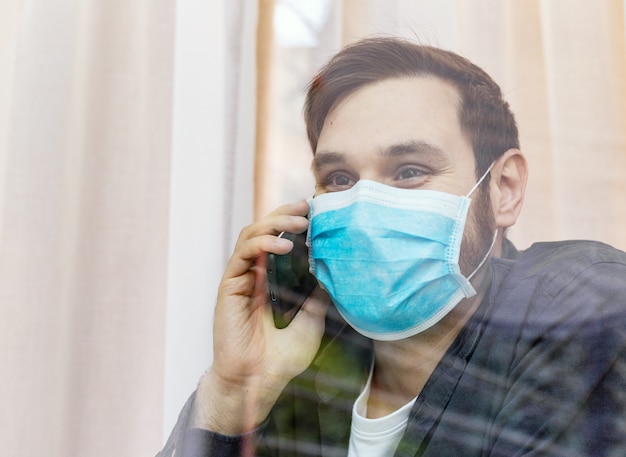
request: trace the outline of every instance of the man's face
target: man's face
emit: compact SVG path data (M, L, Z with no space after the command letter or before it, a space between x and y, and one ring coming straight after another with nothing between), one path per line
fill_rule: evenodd
M458 116L459 94L453 86L435 77L413 77L385 80L359 89L348 96L329 112L319 137L313 166L316 182L316 194L346 190L353 186L361 178L400 188L436 190L456 195L466 195L475 184L475 160L471 144L462 132ZM468 275L477 266L488 249L495 229L488 193L474 192L462 245L460 263L462 273Z

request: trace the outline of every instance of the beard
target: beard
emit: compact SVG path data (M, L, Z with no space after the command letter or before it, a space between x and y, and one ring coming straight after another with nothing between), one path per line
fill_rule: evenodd
M466 278L477 268L489 251L496 229L496 225L491 204L491 199L489 193L489 185L484 183L478 189L478 194L475 200L473 199L469 210L461 245L461 251L459 261L459 265L462 273Z

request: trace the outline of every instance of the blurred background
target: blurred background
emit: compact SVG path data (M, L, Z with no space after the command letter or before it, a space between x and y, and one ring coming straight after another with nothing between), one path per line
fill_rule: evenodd
M211 361L211 317L219 278L240 229L280 204L312 195L310 157L301 114L305 87L318 67L344 45L369 35L397 35L462 53L484 68L499 82L517 117L531 174L522 218L509 235L521 249L535 241L574 238L597 239L626 250L626 44L624 0L164 0L6 0L0 3L0 406L0 445L4 456L152 456L161 448L182 405Z

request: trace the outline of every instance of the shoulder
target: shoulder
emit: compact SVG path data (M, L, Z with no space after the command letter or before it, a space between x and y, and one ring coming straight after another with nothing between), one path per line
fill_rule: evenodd
M514 306L521 306L527 310L527 316L557 319L567 319L568 317L626 315L626 253L603 243L592 241L563 241L555 242L536 243L526 250L513 254L511 259L497 259L494 263L498 300Z
M623 386L626 381L626 254L605 244L586 241L567 241L552 243L539 243L520 253L508 248L507 258L494 260L494 280L489 303L492 307L484 328L482 347L486 366L505 380L498 382L504 387L496 421L501 425L500 437L524 435L541 441L525 440L533 448L562 449L559 455L587 455L606 454L609 448L623 455L624 435L623 419L626 408ZM519 451L518 442L497 439L496 446L512 446L498 455L510 455Z
M585 272L597 269L605 271L613 271L618 278L626 279L622 274L626 271L626 253L620 250L603 243L595 241L574 240L570 241L534 243L530 248L513 254L511 259L497 259L495 263L501 262L507 272L507 281L515 283L526 280L532 280L541 282L555 295L561 288Z
M551 269L555 266L564 267L570 266L576 268L581 268L598 263L603 263L608 262L617 264L626 265L626 253L607 244L598 241L576 240L568 240L570 241L550 242L542 242L533 244L530 248L520 252L516 260L522 265L526 265L533 270L541 270L545 268Z

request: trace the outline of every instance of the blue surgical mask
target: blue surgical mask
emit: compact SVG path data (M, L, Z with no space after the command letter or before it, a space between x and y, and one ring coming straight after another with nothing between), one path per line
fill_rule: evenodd
M307 238L311 271L330 296L343 318L361 334L376 340L397 340L415 335L436 324L462 300L476 294L469 280L483 264L495 242L497 230L490 247L480 264L468 278L463 276L458 263L466 218L471 201L469 197L491 169L491 166L466 197L430 190L401 189L362 179L348 190L320 195L310 200L310 225Z

